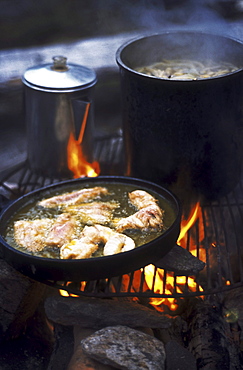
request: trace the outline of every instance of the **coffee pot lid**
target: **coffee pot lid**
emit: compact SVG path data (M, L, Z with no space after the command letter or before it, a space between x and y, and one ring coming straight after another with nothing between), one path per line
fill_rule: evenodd
M93 86L96 83L97 79L95 71L87 67L75 64L67 63L67 58L63 56L53 56L53 64L45 64L37 66L32 67L26 70L23 76L23 83L28 86L34 88L38 90L58 91L69 91L83 89Z

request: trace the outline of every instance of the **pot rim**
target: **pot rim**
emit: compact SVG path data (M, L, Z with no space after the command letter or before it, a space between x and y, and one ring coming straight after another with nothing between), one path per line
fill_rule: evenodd
M123 43L117 50L115 55L118 66L136 75L146 78L162 81L170 81L170 83L196 83L211 80L218 79L229 76L234 75L243 71L243 66L234 71L218 76L203 78L195 80L171 80L167 78L152 76L139 72L132 68L131 68L124 63L122 59L122 52L129 46L139 41L145 40L150 38L154 38L162 36L181 34L184 34L193 36L199 35L211 37L216 37L234 42L237 44L242 45L243 49L243 40L241 40L231 36L214 33L206 32L198 30L197 31L189 30L167 30L169 31L154 33L147 33L142 36L138 36Z

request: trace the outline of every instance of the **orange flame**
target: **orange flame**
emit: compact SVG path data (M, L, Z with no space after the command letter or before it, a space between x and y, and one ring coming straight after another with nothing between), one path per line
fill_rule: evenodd
M68 167L74 174L73 178L88 177L94 177L98 176L100 172L100 168L99 163L95 161L92 163L87 162L83 153L82 146L83 139L87 121L90 105L91 104L87 104L79 135L78 140L75 140L74 136L71 132L69 139L67 147L67 155Z
M69 281L65 283L65 287L66 285L68 288L67 290L63 289L59 289L59 293L61 296L68 297L78 297L79 295L73 293L69 293L68 289L69 290L70 290L69 287L73 288L72 287L73 282ZM76 283L75 284L75 289L79 289L82 293L84 291L86 286L86 282L83 281L79 283ZM77 284L78 284L78 288L77 285ZM63 286L64 288L64 285Z
M186 219L182 218L181 225L181 229L179 237L177 243L179 244L180 242L185 236L188 231L193 225L197 219L199 215L200 205L198 201L193 209L192 207L192 209L188 218L189 219Z
M78 140L75 140L74 135L70 133L70 136L67 148L68 156L68 168L72 171L74 175L73 177L75 178L86 177L84 176L91 177L97 177L100 171L99 163L98 162L88 163L85 158L82 150L82 146L80 145Z
M156 269L156 267L152 265L145 266L145 279L147 284L150 289L159 294L163 294L170 295L173 291L176 286L176 293L181 294L183 293L183 288L186 283L192 293L198 289L202 292L202 288L195 282L193 278L184 276L176 276L172 273L167 272L166 277L166 285L164 285L164 269ZM182 219L181 226L181 231L178 240L178 244L183 247L183 241L188 231L193 225L199 216L200 210L200 205L198 201L191 211L189 217L186 219ZM150 298L150 304L154 306L158 311L164 311L164 305L168 306L170 311L175 311L178 307L177 298ZM190 251L191 253L196 255L196 251L193 253L195 251Z
M148 289L158 294L163 294L168 296L174 293L183 294L185 283L191 292L204 291L195 281L192 277L184 276L176 276L172 273L167 272L165 277L164 274L164 270L156 267L151 264L144 268L144 274L145 280L143 283L143 291ZM181 232L178 240L183 246L183 239L185 239L187 231L191 228L199 216L201 208L200 208L199 201L191 211L187 220L183 218L181 225ZM178 300L175 298L169 298L150 298L149 303L159 311L164 312L166 306L171 313L176 311L178 308ZM135 292L141 288L141 276L142 270L134 271L134 277L132 287L130 285L130 279L128 275L123 275L122 285L125 292L129 290ZM60 294L64 296L75 296L75 294L71 294L64 290L59 290ZM86 284L85 282L80 282L80 291L84 291ZM193 254L197 254L193 251L189 251ZM166 284L164 284L164 280L166 280ZM133 299L137 301L137 298Z

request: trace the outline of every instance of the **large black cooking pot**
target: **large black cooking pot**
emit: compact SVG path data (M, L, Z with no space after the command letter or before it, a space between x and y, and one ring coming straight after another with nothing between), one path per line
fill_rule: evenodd
M169 252L174 246L179 234L180 228L181 210L177 198L169 191L153 183L133 178L123 177L101 177L85 178L70 180L53 185L28 193L15 201L7 208L2 213L0 217L0 243L1 257L17 270L23 274L37 280L74 281L91 280L116 276L133 271L149 264L157 261ZM74 260L66 260L38 257L21 252L8 244L4 237L7 226L13 216L26 206L43 198L52 196L58 192L70 191L77 190L83 187L102 185L117 183L124 185L135 185L136 188L145 190L149 192L153 192L158 199L162 198L169 203L175 215L174 220L170 227L160 236L156 239L133 250L110 256L98 257L86 259Z
M198 32L175 31L161 34L150 35L127 42L118 49L116 57L120 69L123 109L124 134L126 149L127 175L141 178L153 181L174 190L177 195L176 183L182 183L192 189L197 189L202 194L209 198L214 198L226 193L233 188L239 179L242 155L243 99L243 42L231 38ZM238 66L237 71L218 77L214 77L197 80L174 80L164 79L139 73L135 69L157 63L163 59L173 60L178 59L196 60L203 62L209 59L218 62L228 62Z

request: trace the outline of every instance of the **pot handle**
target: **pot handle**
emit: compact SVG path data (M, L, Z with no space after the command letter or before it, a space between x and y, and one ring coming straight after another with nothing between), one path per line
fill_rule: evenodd
M72 108L74 124L74 132L75 140L77 140L79 144L81 144L83 140L84 134L86 128L91 102L87 99L88 100L78 99L72 99L71 104L72 102Z

